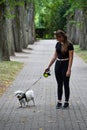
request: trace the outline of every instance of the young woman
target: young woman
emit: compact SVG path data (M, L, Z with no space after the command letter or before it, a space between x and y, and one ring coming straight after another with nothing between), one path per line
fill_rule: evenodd
M55 50L54 54L48 66L45 70L45 72L49 70L50 70L50 68L55 61L56 61L55 66L55 75L58 87L57 92L58 97L58 101L56 107L56 109L62 108L62 98L63 90L63 86L64 84L65 96L65 101L63 107L64 108L68 108L69 106L69 100L70 94L69 81L71 73L71 69L73 60L73 55L74 49L72 43L68 41L66 34L62 30L58 30L57 32L56 30L55 36L56 34L56 38L58 42L56 43Z

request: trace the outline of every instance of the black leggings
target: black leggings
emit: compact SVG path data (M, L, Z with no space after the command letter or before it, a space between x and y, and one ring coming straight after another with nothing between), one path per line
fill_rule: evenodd
M57 82L58 86L57 91L58 96L58 100L62 100L63 89L63 85L64 85L65 95L65 101L67 101L68 103L70 94L69 81L70 77L66 77L66 73L68 68L68 61L59 61L57 60L55 64L55 75Z

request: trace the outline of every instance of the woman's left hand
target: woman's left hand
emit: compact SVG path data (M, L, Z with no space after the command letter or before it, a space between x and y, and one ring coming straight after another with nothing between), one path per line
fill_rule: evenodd
M66 77L69 77L71 74L71 70L67 70L66 75Z

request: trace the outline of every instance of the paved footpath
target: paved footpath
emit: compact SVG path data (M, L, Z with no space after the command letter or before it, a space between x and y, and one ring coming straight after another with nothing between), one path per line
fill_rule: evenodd
M21 61L19 62L24 62L24 67L18 75L13 83L0 99L0 130L87 130L87 64L82 61L78 56L74 55L74 60L72 68L72 73L70 83L71 91L70 104L70 108L65 110L61 109L60 110L56 110L57 97L57 86L54 74L54 65L52 66L51 71L51 76L47 78L41 77L43 78L32 87L30 86L41 76L42 76L43 72L47 65L54 52L56 40L42 40L40 41L36 41L34 45L29 45L28 49L24 50L24 52L22 53L17 54L17 52L15 57L11 57L12 60ZM24 108L19 108L19 103L15 96L14 95L14 91L19 90L19 89L24 91L28 88L30 88L34 90L35 94L35 101L36 105L34 108L32 102L30 102L30 107ZM64 95L63 97L63 103L64 101Z

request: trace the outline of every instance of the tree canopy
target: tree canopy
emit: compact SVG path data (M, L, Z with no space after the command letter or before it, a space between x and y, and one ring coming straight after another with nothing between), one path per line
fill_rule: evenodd
M87 5L87 1L85 0L77 0L79 1L73 0L39 0L35 1L35 27L38 28L44 28L46 29L46 33L48 33L44 36L50 38L53 36L53 32L58 29L62 29L62 30L66 31L67 17L69 15L71 15L71 17L73 16L76 9L78 9L82 10L86 9Z

